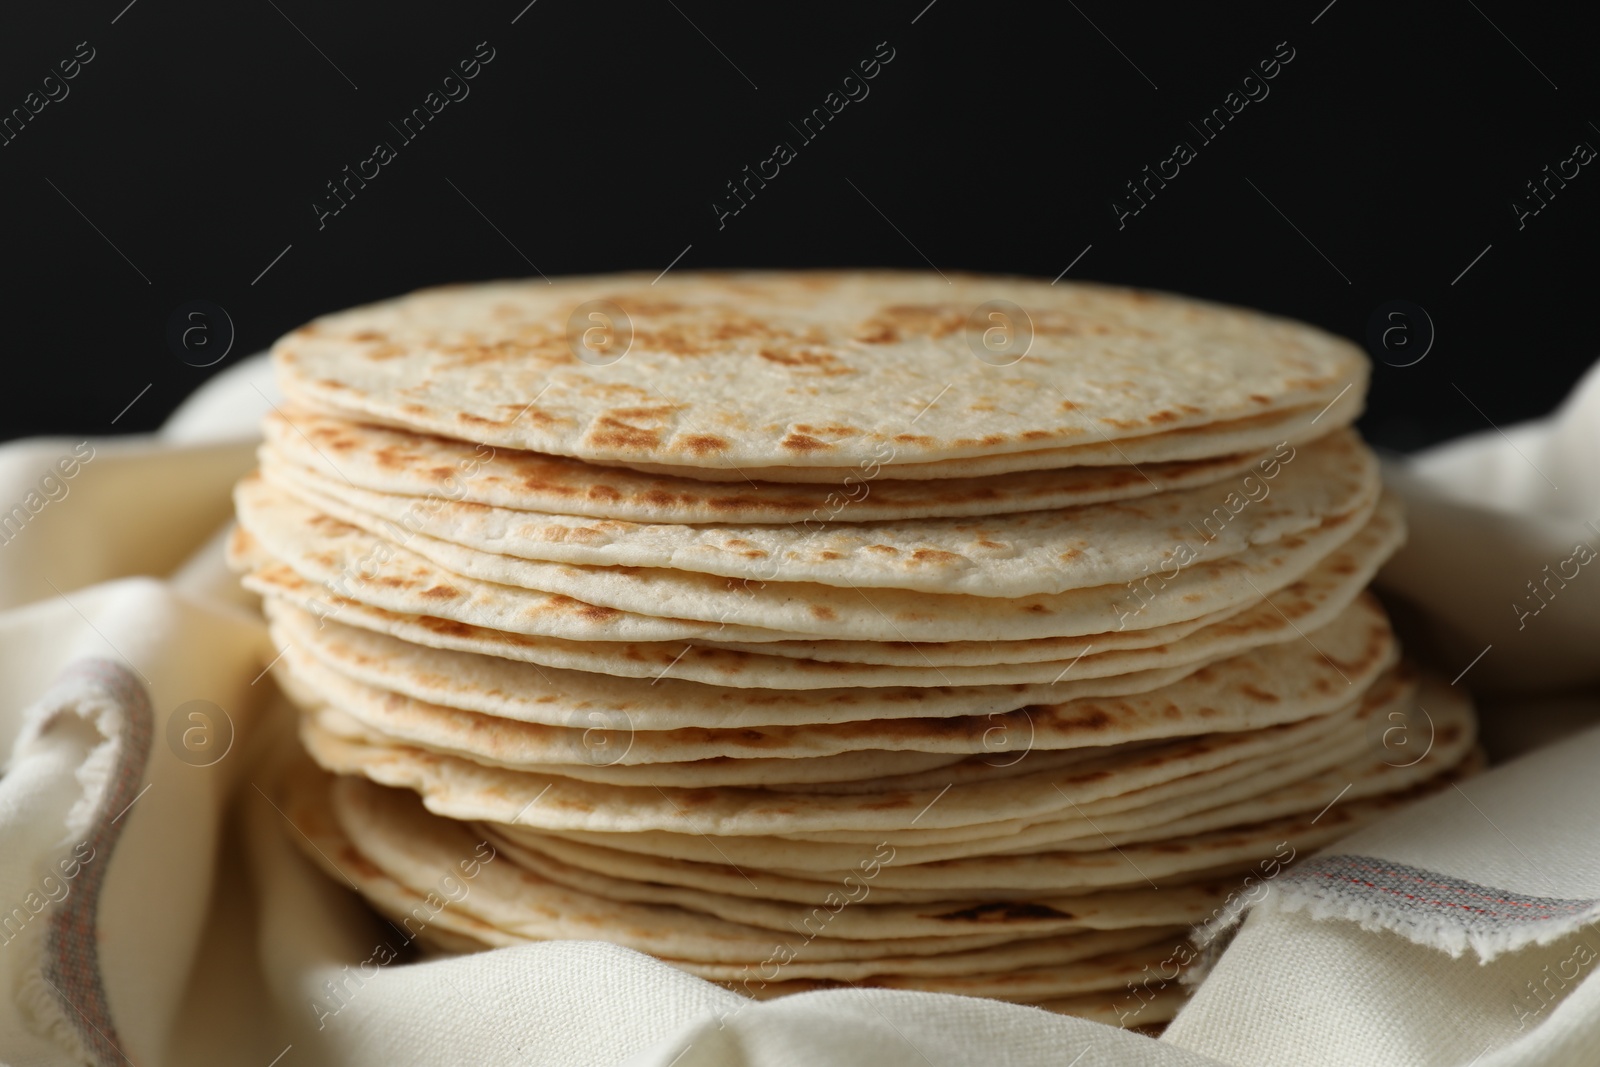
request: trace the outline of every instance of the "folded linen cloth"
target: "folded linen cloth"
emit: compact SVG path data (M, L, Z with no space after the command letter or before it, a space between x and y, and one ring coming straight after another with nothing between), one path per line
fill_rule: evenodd
M1597 1024L1590 1006L1598 986L1587 980L1600 964L1600 857L1592 812L1600 809L1600 780L1591 772L1600 758L1600 729L1592 729L1436 795L1292 868L1275 880L1184 1012L1168 1027L1166 1041L1236 1064L1453 1064L1592 1063Z
M1405 494L1410 540L1381 573L1381 585L1420 604L1447 660L1479 691L1519 694L1563 689L1600 682L1600 660L1589 652L1600 629L1600 566L1591 566L1600 556L1600 441L1600 367L1595 366L1551 418L1502 429L1489 428L1390 465L1385 477Z

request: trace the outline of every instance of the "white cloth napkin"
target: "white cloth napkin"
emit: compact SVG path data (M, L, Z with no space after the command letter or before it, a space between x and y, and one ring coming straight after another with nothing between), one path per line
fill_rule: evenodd
M1484 431L1431 450L1389 470L1391 479L1407 496L1411 541L1384 571L1384 585L1423 604L1446 653L1479 689L1522 693L1560 689L1600 681L1600 658L1590 654L1600 625L1600 371L1593 367L1554 416L1534 423Z
M250 467L255 421L277 398L259 358L217 378L157 435L131 440L36 440L0 447L0 720L12 753L0 783L0 1062L168 1065L622 1064L694 1067L797 1064L936 1065L1480 1064L1591 1064L1600 1035L1600 939L1590 928L1600 904L1600 731L1569 736L1368 830L1265 882L1257 904L1163 1040L993 1001L849 987L758 1004L615 945L564 941L419 962L382 962L396 933L300 856L270 795L273 763L291 741L288 710L261 671L277 652L220 557L230 482ZM1554 420L1474 437L1415 458L1392 473L1414 504L1412 544L1384 578L1432 617L1444 649L1462 665L1491 645L1460 683L1529 690L1596 680L1600 665L1584 648L1600 631L1586 563L1526 619L1509 607L1548 562L1557 572L1600 511L1600 473L1587 462L1600 431L1600 378L1591 377ZM1164 979L1154 974L1127 995L1133 1019L1141 996Z

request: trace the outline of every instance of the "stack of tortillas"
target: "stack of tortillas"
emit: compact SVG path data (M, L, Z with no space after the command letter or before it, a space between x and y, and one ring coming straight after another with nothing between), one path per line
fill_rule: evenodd
M413 937L452 950L568 937L616 941L758 997L845 982L993 996L1140 1026L1166 1020L1183 996L1174 980L1194 956L1184 933L1306 852L1475 766L1473 715L1459 691L1402 666L1386 616L1364 586L1404 537L1402 518L1351 424L1364 402L1366 360L1348 343L1293 322L1168 296L1083 285L891 273L746 274L545 280L437 289L318 320L283 339L273 352L287 404L268 418L260 470L238 486L233 560L264 601L281 654L273 669L304 712L299 733L315 764L287 793L309 851Z

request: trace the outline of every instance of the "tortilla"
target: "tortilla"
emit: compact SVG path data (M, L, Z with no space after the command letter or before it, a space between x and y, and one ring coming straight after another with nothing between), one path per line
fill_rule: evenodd
M1012 640L1079 635L1182 621L1250 602L1298 579L1363 527L1378 503L1375 495L1353 512L1324 518L1317 527L1217 560L1202 560L1130 583L1015 598L977 597L882 589L871 592L798 582L766 583L758 587L725 579L643 568L602 568L550 565L541 571L541 588L514 586L462 575L311 508L251 476L234 492L241 523L272 556L339 593L386 610L439 616L473 625L535 635L622 641L691 639L778 640L801 634L868 640Z
M972 457L1012 457L1084 445L1092 447L1325 406L1364 387L1369 364L1355 345L1300 323L1174 296L1076 283L896 272L675 273L657 279L620 275L442 287L320 318L277 342L272 355L284 393L296 403L377 423L509 448L632 465L664 465L685 471L931 464ZM595 346L576 347L574 331L615 330L620 359L595 359ZM601 322L584 313L592 301L609 302L630 320ZM998 299L1027 309L998 324L983 305ZM1025 331L995 359L993 329ZM1065 456L1051 456L1049 467L1076 466Z
M236 566L252 569L245 585L268 598L274 621L296 626L309 648L349 675L435 702L540 722L517 701L494 693L491 706L478 706L465 692L479 686L506 691L548 689L553 683L569 693L583 689L583 678L523 667L497 667L499 659L624 678L648 678L656 701L669 681L688 679L726 687L804 689L901 685L933 690L933 686L1055 683L1128 674L1190 663L1268 643L1300 639L1303 633L1326 624L1349 604L1404 535L1397 500L1386 496L1367 526L1298 581L1251 604L1165 627L1019 642L879 643L841 641L590 643L492 631L434 617L388 613L324 591L254 548L249 535L236 528L231 551ZM360 640L366 632L390 635L341 652L340 642ZM405 666L415 658L427 674L419 678ZM625 709L630 716L649 712L636 704ZM448 682L457 670L463 673L460 687ZM842 715L800 721L839 721Z
M1370 499L1378 484L1377 460L1352 432L1340 431L1298 448L1285 448L1252 473L1210 485L1106 504L959 519L900 518L893 521L747 525L642 524L370 493L296 468L269 462L262 466L264 480L317 511L409 549L458 574L529 588L556 589L565 564L583 567L585 598L596 597L608 576L631 572L593 568L642 568L763 582L798 583L1010 598L1137 581L1169 564L1183 546L1183 559L1218 559L1317 528L1326 517L1352 512Z
M498 449L432 435L417 434L291 408L269 413L263 421L262 467L403 501L402 516L448 503L654 524L729 524L854 522L1009 514L1136 498L1152 493L1186 489L1249 473L1276 451L1246 451L1185 461L1055 469L967 479L905 480L853 471L835 483L807 484L738 480L733 486L670 474L653 475L616 467L602 467L562 456ZM1342 425L1331 411L1314 432ZM1281 443L1297 446L1305 437L1285 437Z

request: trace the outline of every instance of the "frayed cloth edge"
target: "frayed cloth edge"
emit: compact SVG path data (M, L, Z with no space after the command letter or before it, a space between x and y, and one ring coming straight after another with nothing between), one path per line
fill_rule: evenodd
M1290 885L1271 886L1257 901L1241 900L1192 932L1191 939L1202 951L1199 960L1182 976L1185 984L1197 984L1204 979L1248 914L1274 915L1300 913L1315 921L1346 921L1372 933L1393 933L1411 942L1458 958L1470 950L1484 964L1503 954L1556 942L1600 920L1600 902L1562 917L1537 923L1507 923L1495 929L1473 928L1445 914L1419 914L1372 898L1336 899L1313 888Z

